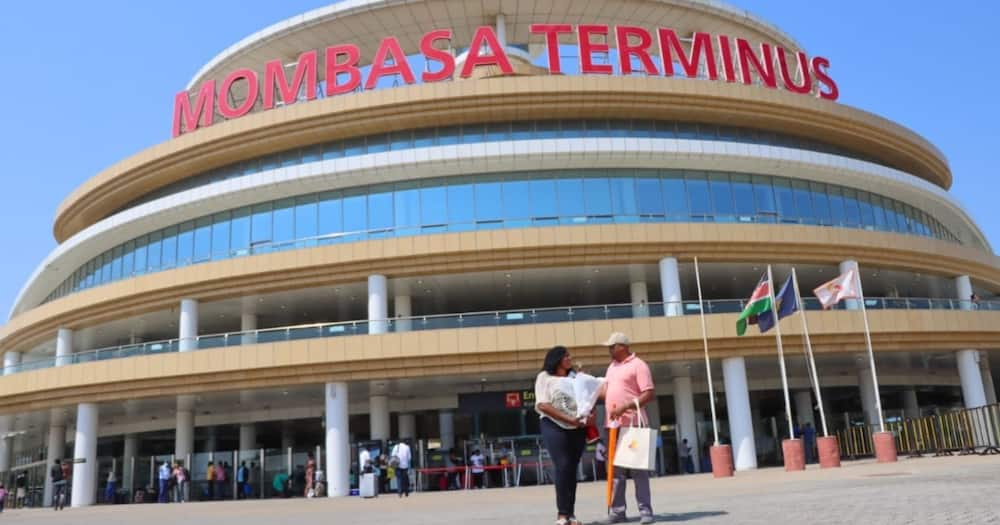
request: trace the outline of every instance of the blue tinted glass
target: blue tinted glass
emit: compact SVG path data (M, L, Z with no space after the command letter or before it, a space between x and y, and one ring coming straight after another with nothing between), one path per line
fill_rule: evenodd
M177 238L177 266L185 266L190 264L193 260L194 223L191 220L181 225Z
M105 252L101 257L100 281L102 284L111 282L111 262L112 260L110 252Z
M811 194L808 188L808 183L801 181L793 181L793 190L795 198L796 208L798 215L805 224L816 224L815 215L811 198Z
M212 259L218 260L226 258L230 256L229 252L231 217L230 211L217 214L213 217L211 233Z
M712 210L707 180L704 173L692 173L690 172L685 175L685 180L689 201L689 210L692 218L699 217L706 217L712 215Z
M368 216L367 207L367 196L363 194L352 193L352 194L343 198L343 210L344 232L350 234L356 234L367 231L367 220Z
M510 126L509 122L502 122L498 123L488 123L486 126L486 141L499 141L508 140L510 133Z
M271 203L266 203L253 206L252 210L251 233L251 246L256 247L262 244L269 244L272 240L272 224Z
M795 206L794 194L789 181L785 179L774 179L773 186L778 215L783 222L797 222L798 216Z
M504 217L508 219L525 219L531 217L530 183L526 180L508 180L503 183L503 197Z
M636 120L632 122L632 135L636 137L645 138L652 138L655 134L655 125L653 121Z
M484 138L484 132L485 124L467 124L462 127L462 143L476 143L483 142Z
M829 197L830 209L830 216L832 225L837 226L843 226L846 222L846 217L845 204L839 188L833 187L827 187L827 193Z
M544 139L559 138L561 133L559 121L555 120L551 121L541 121L536 123L535 138Z
M488 221L499 220L503 218L501 182L483 182L475 184L475 212L477 221Z
M163 229L163 238L161 242L161 268L166 269L173 268L177 262L177 226Z
M586 214L590 216L610 215L612 211L611 208L609 185L608 179L604 178L585 178L583 181L584 198Z
M396 226L404 228L412 228L420 225L420 191L416 182L408 182L396 184L394 201Z
M557 191L559 215L562 217L577 217L585 215L584 197L583 188L583 180L576 178L565 178L563 179L557 179Z
M316 199L316 195L311 195L297 198L295 204L295 231L294 238L298 240L311 239L317 235L317 226L318 216Z
M511 139L516 140L522 140L531 139L532 137L534 126L534 122L530 121L523 121L521 122L513 122L511 125Z
M388 136L384 134L379 134L377 135L369 136L366 138L367 146L367 151L369 154L374 153L380 153L388 150Z
M658 178L638 178L635 183L638 206L638 212L643 215L663 215L665 211L660 181Z
M815 216L819 224L828 225L832 223L829 199L825 190L825 185L820 183L811 183L810 186L814 208Z
M163 268L162 261L162 232L155 232L148 235L149 241L147 251L147 271L152 272Z
M433 187L421 188L419 197L420 207L420 224L425 226L432 225L443 225L448 223L448 199L447 188L438 180Z
M398 131L390 134L389 145L391 150L404 150L412 147L412 133L409 131Z
M322 159L322 151L321 146L317 145L313 145L303 149L302 156L302 161L306 163L318 161Z
M698 134L697 127L696 125L687 123L678 123L677 126L677 137L683 139L696 139L700 138Z
M133 263L134 259L134 241L129 241L123 246L122 265L122 276L129 277L133 275L134 268Z
M393 205L393 195L387 188L381 187L377 193L374 192L368 196L368 224L370 230L389 229L394 225Z
M674 172L667 172L662 180L663 199L666 205L666 215L673 220L687 220L690 214L688 205L687 194L683 177L680 173Z
M868 199L868 194L865 192L858 192L858 200L861 212L862 225L869 229L873 229L875 226L875 222L873 210L871 204Z
M286 167L296 165L301 163L300 153L299 150L292 150L287 152L280 154L280 163L281 167Z
M728 176L723 174L712 174L710 177L710 190L712 198L715 217L717 221L734 221L735 211L731 187L728 180Z
M458 144L461 140L461 127L455 126L451 127L440 128L438 132L437 145L449 145Z
M344 142L344 156L356 156L361 155L367 152L364 138L354 138Z
M530 215L534 218L553 218L558 216L557 197L556 182L554 179L546 178L532 180L530 184Z
M875 225L878 230L883 231L888 230L887 225L887 221L884 208L882 202L882 198L876 195L869 195L872 206L875 219Z
M764 215L775 216L777 213L777 207L775 203L771 177L763 176L753 176L752 181L754 189L754 199L758 215Z
M323 159L326 160L340 158L344 156L343 143L339 141L328 143L323 145L323 153L322 151Z
M450 183L447 189L447 204L448 222L453 225L457 225L470 226L475 220L474 203L474 185L470 183Z
M251 209L248 207L244 207L233 212L232 218L230 224L230 249L232 255L245 255L250 246L251 240Z
M332 192L319 195L318 210L318 235L325 236L342 233L344 231L343 222L342 201L339 193Z
M656 122L655 127L654 136L658 138L670 139L677 138L676 125L671 122Z
M846 222L850 227L855 227L861 224L861 219L859 203L856 198L856 191L848 189L842 189L845 208L845 214Z
M430 147L436 144L436 128L427 128L429 129L418 130L414 132L414 138L413 143L414 147Z
M122 261L122 247L116 247L112 250L111 275L111 280L117 280L121 279Z
M203 217L196 220L195 224L194 239L194 261L205 261L209 259L211 254L211 242L212 222L211 217Z
M735 209L739 221L744 222L750 222L756 214L756 209L754 201L754 189L752 184L748 175L741 175L733 174L731 180Z
M145 235L136 240L136 245L134 255L134 272L137 276L145 273L147 268L147 239Z
M634 178L610 178L609 182L611 190L612 210L615 215L634 216L638 215L638 207L635 184L636 182Z
M608 121L597 120L595 121L586 121L585 124L586 129L585 136L590 137L604 137L608 135Z
M577 138L585 136L585 125L583 121L572 120L568 121L565 120L560 122L560 137L565 138Z

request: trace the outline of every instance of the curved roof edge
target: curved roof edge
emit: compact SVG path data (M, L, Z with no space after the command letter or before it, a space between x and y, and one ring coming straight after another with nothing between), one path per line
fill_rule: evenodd
M308 26L318 24L330 19L340 17L350 13L375 10L380 7L401 3L409 3L414 0L345 0L311 10L275 23L244 38L225 49L203 65L183 89L190 90L199 85L207 74L221 64L228 60L286 34ZM748 11L718 0L653 0L665 4L678 5L729 16L735 18L742 18L746 22L772 34L776 39L792 44L796 48L802 49L797 41L781 29Z

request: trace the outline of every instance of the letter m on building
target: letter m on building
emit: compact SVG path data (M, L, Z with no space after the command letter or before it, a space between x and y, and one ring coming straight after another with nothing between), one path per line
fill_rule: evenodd
M199 127L206 127L212 125L215 107L215 81L211 80L204 83L197 93L193 107L188 91L182 91L175 96L172 137L177 137L183 133L193 131Z

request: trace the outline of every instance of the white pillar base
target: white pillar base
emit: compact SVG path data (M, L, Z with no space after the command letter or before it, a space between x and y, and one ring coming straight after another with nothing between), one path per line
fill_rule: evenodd
M983 384L979 361L979 352L976 350L961 350L956 353L956 357L963 395L964 404L966 408L974 408L986 405L986 396Z
M756 451L750 405L745 363L744 357L725 358L722 362L727 407L735 471L742 471L756 469L757 465Z
M326 460L324 465L328 484L327 491L329 497L345 497L350 495L349 471L351 466L350 458L349 423L348 415L349 411L347 383L342 382L325 384L325 446Z
M673 378L674 396L674 401L677 429L676 433L678 449L679 451L683 439L687 439L690 448L696 472L700 472L700 455L701 449L697 433L697 428L691 380L690 376L679 376Z
M94 504L96 495L98 420L99 416L98 407L95 403L82 403L78 405L77 412L72 481L72 488L71 507L86 507Z

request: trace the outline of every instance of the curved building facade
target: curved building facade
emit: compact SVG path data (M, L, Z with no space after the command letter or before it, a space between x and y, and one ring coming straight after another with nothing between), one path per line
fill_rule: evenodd
M198 483L208 461L250 462L263 479L316 451L333 497L350 493L356 446L379 448L402 438L419 444L421 465L434 466L445 450L490 445L496 461L501 442L540 455L527 444L538 431L528 392L545 350L562 343L590 370L600 372L609 359L599 344L611 331L625 332L653 369L658 395L652 414L664 434L663 470L676 471L676 442L687 438L698 457L712 433L694 262L698 258L721 429L734 446L737 470L777 462L784 407L772 336L736 336L735 320L768 263L781 280L795 268L804 292L852 268L863 282L885 418L913 417L926 410L997 402L989 358L1000 342L1000 263L982 232L948 192L953 177L943 154L918 134L871 113L840 104L832 61L805 51L792 37L747 12L703 0L612 0L525 10L522 4L454 1L350 0L282 21L231 46L199 70L176 99L171 139L123 160L84 182L57 210L53 232L59 244L25 283L0 334L5 369L0 381L0 474L29 471L48 495L43 468L57 457L74 459L73 505L90 505L111 468L130 489L152 481L151 465L168 458L188 463ZM833 429L878 422L858 302L826 311L805 300L827 416ZM797 323L786 323L785 343L796 418L802 423L818 420Z

